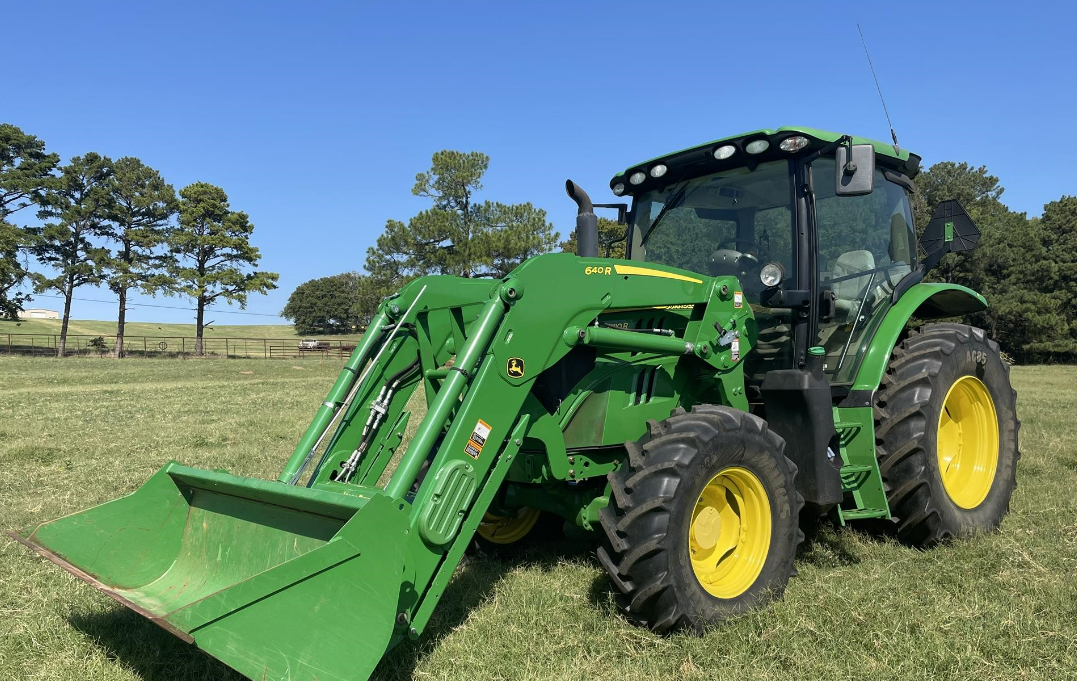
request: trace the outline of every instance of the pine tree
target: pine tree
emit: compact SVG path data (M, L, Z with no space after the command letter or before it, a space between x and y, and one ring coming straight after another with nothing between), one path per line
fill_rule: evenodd
M108 219L112 224L106 235L117 244L116 252L107 264L107 285L119 297L116 339L114 353L116 357L122 357L127 298L130 290L134 288L152 294L161 289L168 281L163 274L168 259L157 250L167 239L167 226L176 209L177 201L174 189L166 183L158 171L145 165L137 158L125 157L115 161L108 187L111 194L111 202Z
M55 276L35 274L35 287L37 291L56 290L64 297L64 312L57 354L61 357L66 354L66 342L73 296L76 288L102 283L105 278L105 269L110 258L108 250L95 244L92 238L106 236L108 232L107 220L112 204L109 184L112 174L112 164L108 158L92 152L80 157L73 157L39 199L41 203L39 217L44 220L53 219L43 227L31 229L35 239L30 251L41 263L55 269Z
M169 252L175 258L169 267L168 280L160 282L170 290L193 299L196 305L196 330L195 355L202 356L206 307L220 299L237 303L243 309L250 293L265 293L275 288L279 274L247 269L257 267L261 251L249 243L254 227L246 213L231 210L227 196L222 188L203 182L196 182L180 190L178 227L170 232L168 239Z

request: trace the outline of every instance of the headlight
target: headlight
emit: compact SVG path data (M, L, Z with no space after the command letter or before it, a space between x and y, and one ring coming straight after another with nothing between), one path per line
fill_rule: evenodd
M784 268L780 263L773 261L765 264L760 270L760 281L766 287L770 288L779 285L785 278Z
M809 140L803 136L793 136L785 139L780 143L779 148L783 151L793 153L805 148L809 144Z
M730 158L735 154L736 150L735 145L728 144L719 147L714 150L713 154L716 160L724 160Z
M650 169L650 173L651 177L655 178L659 178L665 175L667 171L667 165L659 164L654 166Z
M769 148L770 142L765 139L759 139L751 142L746 145L745 150L750 154L756 155L764 152Z
M634 185L638 185L644 182L647 176L641 171L637 171L629 177L629 182Z
M625 191L625 187L623 183L618 183L613 186L612 190L615 195L619 196L623 195Z

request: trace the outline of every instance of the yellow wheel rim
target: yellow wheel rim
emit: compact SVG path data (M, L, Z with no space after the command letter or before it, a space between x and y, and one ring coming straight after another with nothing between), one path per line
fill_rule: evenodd
M532 508L520 508L515 515L507 516L502 516L490 513L486 513L477 530L480 536L491 543L500 544L511 544L521 540L533 529L540 517L542 511Z
M940 475L947 494L955 504L964 509L971 509L983 502L990 490L994 480L998 462L999 446L999 427L994 403L984 383L974 376L964 376L953 384L945 397L938 427L937 454Z
M722 470L710 480L704 488L694 508L689 533L689 544L693 571L700 584L713 596L720 598L734 598L749 589L759 576L768 555L771 539L771 512L769 500L762 483L754 473L742 467L730 467Z

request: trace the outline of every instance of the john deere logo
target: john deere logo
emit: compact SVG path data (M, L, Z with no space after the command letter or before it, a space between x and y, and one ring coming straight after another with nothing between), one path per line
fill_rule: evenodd
M508 358L507 365L507 376L514 378L522 378L525 374L525 368L524 359L517 357Z

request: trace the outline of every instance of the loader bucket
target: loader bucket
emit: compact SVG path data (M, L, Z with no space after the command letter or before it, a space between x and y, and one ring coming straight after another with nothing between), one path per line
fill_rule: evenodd
M171 462L132 495L39 526L30 536L16 538L94 587L253 679L366 679L391 644L401 589L408 524L406 504L374 489L352 488L344 494L191 469Z

